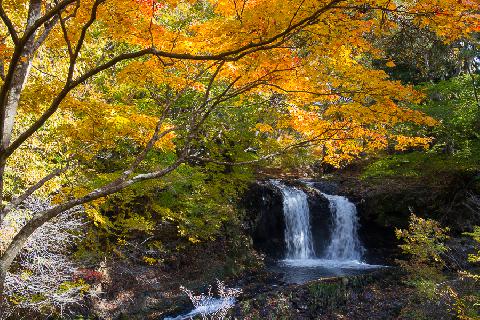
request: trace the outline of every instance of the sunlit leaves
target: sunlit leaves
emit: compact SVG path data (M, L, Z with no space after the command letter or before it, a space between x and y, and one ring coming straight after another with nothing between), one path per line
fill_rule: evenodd
M412 88L390 80L385 72L373 68L371 59L381 59L390 69L395 66L383 52L371 44L372 35L379 35L395 28L400 19L431 29L448 41L464 36L478 29L478 9L475 1L398 1L376 0L363 1L295 0L280 1L262 0L170 0L166 1L146 0L82 0L66 6L44 44L31 56L31 74L23 86L14 137L19 134L40 117L59 93L80 77L101 66L102 71L86 78L62 100L56 113L9 161L12 186L27 186L46 173L47 169L65 163L69 157L74 157L79 167L62 177L62 184L54 180L48 190L55 191L61 201L109 182L124 171L147 143L158 125L161 132L172 129L160 139L137 170L143 172L155 170L177 158L185 145L193 166L206 167L205 176L214 175L219 184L188 199L189 208L172 208L166 205L163 215L179 222L180 233L188 237L191 226L212 230L218 227L218 221L203 221L200 217L203 212L227 213L209 205L192 204L206 194L215 197L226 191L222 174L235 169L210 166L198 160L204 158L227 162L260 159L265 155L293 150L295 146L305 148L318 159L339 167L368 152L374 152L393 144L397 150L429 146L429 137L422 135L408 135L397 129L407 122L426 127L435 125L435 120L408 107L420 102L424 96ZM29 6L25 1L7 0L2 4L21 38ZM8 71L14 40L7 36L7 26L1 25L0 58L3 68ZM115 57L147 48L158 53L116 63ZM131 227L130 215L123 223L127 229ZM101 224L101 218L92 212L92 218ZM77 51L81 39L83 47Z

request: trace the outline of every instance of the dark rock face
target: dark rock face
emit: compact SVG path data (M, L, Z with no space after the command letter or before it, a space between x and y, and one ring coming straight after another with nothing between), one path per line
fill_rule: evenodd
M399 228L397 224L389 224L379 220L377 215L378 209L372 199L360 196L352 192L346 192L340 187L339 189L341 194L345 194L348 199L356 205L359 222L359 227L358 234L361 242L365 249L363 260L368 263L375 264L389 265L393 264L395 259L399 257L400 252L398 246L398 241L395 236L395 228ZM393 201L391 205L401 205L397 202Z
M285 223L283 213L283 198L281 192L267 182L257 182L251 186L246 193L242 202L247 214L247 218L248 230L253 240L254 248L262 252L275 259L279 259L283 258L285 251L285 242L284 237Z
M395 236L395 228L391 226L385 226L378 223L377 221L369 219L368 212L363 207L361 203L357 203L357 209L360 223L359 234L360 240L366 249L367 249L363 257L365 261L371 264L376 264L389 265L394 264L394 260L399 257L400 252L398 246L398 241Z
M450 226L452 236L458 236L463 232L472 230L472 226L480 224L480 217L469 202L476 194L480 194L480 183L476 184L479 176L471 173L451 172L447 174L439 173L438 177L422 180L404 177L392 177L379 180L375 179L363 179L353 176L345 176L337 177L335 181L339 187L339 193L345 194L356 204L360 220L361 227L359 231L359 236L367 249L366 260L371 263L386 264L391 264L395 258L400 258L401 253L398 247L399 242L395 236L395 228L407 229L411 211L420 217L435 219L445 226ZM378 257L388 257L383 262Z
M420 217L434 219L450 227L453 233L458 234L467 231L471 231L473 226L480 224L480 217L471 203L471 199L480 194L480 172L471 172L453 171L451 172L439 172L438 176L425 178L422 180L410 177L388 177L380 179L361 179L356 176L337 178L341 194L346 194L353 199L357 199L359 212L368 220L382 226L393 228L407 228L411 210Z
M359 218L359 228L358 232L361 243L367 249L363 256L364 261L373 264L389 264L398 250L394 229L393 227L385 226L375 221L371 215L373 209L366 206L365 201L350 194L347 196L356 206ZM322 257L331 236L333 222L328 200L321 195L321 192L333 195L343 195L338 184L331 181L315 181L312 185L318 192L309 195L310 208L312 229L316 231L313 234L315 241L315 247L317 256Z
M329 208L329 202L319 191L315 190L309 190L308 195L308 199L310 214L310 223L312 230L312 234L314 245L315 253L317 257L322 257L329 242L331 235L332 226L333 222L332 219L332 215Z
M310 182L315 189L324 193L332 195L337 195L339 192L339 187L337 183L330 181L322 180L324 181L314 181Z

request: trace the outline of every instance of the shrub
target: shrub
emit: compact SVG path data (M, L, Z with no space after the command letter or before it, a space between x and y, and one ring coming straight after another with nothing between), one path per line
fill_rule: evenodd
M447 233L449 228L442 228L438 222L430 219L423 219L412 214L410 218L409 228L405 230L396 230L396 236L405 242L400 246L404 252L410 256L409 261L400 261L400 265L408 272L408 283L414 286L417 290L419 300L426 299L430 301L435 301L437 306L444 304L460 320L467 320L480 319L480 276L469 271L460 271L457 277L452 274L445 274L444 269L446 265L443 256L449 249L444 243L449 237ZM475 227L474 232L468 234L480 244L480 227ZM480 262L480 251L469 256L469 262Z
M78 276L81 272L76 262L71 259L69 253L79 236L85 222L81 219L76 211L69 211L42 226L30 237L22 252L17 258L14 265L7 274L5 284L5 290L8 307L0 313L0 319L16 313L64 314L72 304L80 304L91 287L82 278ZM20 229L35 213L48 207L49 203L35 199L30 199L22 208L9 213L0 227L0 252L6 249L11 240Z

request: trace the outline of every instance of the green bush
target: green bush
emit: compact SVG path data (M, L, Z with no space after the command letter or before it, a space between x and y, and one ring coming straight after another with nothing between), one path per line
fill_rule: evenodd
M478 171L480 167L480 106L475 98L472 79L468 75L454 78L434 84L424 84L418 88L426 93L428 97L424 104L411 107L424 112L438 121L437 125L432 128L421 127L413 125L396 128L402 131L430 136L434 139L430 150L426 152L415 151L401 154L395 154L382 157L368 165L363 174L363 178L379 178L392 176L411 177L434 177L443 172L460 171ZM480 83L480 76L476 75L476 83Z

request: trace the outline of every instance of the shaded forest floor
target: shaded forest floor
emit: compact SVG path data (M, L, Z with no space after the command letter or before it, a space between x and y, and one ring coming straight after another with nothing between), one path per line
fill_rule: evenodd
M231 314L233 319L319 319L323 320L338 319L428 319L457 319L451 300L446 296L436 296L428 297L421 293L407 281L408 277L400 268L387 268L367 274L355 276L332 278L313 281L303 285L293 285L284 289L258 295L254 298L240 302ZM468 286L470 291L480 290L480 284L471 282L467 284L463 282L464 290ZM448 283L457 282L458 277L452 274Z

